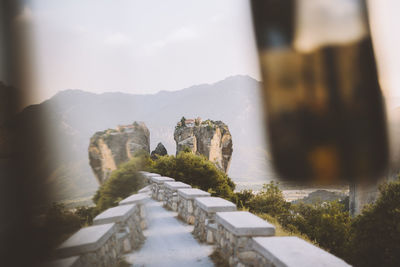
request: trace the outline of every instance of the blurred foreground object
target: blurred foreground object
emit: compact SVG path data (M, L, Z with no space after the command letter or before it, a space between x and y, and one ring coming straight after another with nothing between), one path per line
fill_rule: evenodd
M252 0L252 8L264 86L263 93L269 140L275 168L281 178L294 181L330 184L343 181L357 182L376 179L385 171L388 161L388 144L383 100L378 81L374 54L371 40L365 1L361 0Z

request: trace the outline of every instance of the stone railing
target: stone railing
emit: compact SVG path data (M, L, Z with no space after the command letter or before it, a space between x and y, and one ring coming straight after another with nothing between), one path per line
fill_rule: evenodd
M160 177L154 176L150 180L152 184L151 186L152 192L152 198L159 201L163 201L164 199L164 186L163 186L165 182L171 182L176 181L172 178L159 176Z
M128 252L135 248L137 248L141 245L144 240L144 237L140 223L141 223L140 208L135 204L128 205L123 205L115 207L108 209L94 218L93 225L99 225L114 222L117 227L117 231L116 235L117 237L118 251L122 253Z
M187 189L179 189L177 190L178 198L178 214L180 218L184 221L189 224L194 224L195 220L194 211L194 202L196 198L203 197L209 197L210 193L204 191L199 189L185 188Z
M55 253L60 259L45 264L45 266L58 267L99 266L115 266L122 255L128 251L140 247L144 240L143 231L147 224L146 219L145 203L150 199L149 194L156 200L163 201L168 208L178 211L179 217L188 224L194 224L193 235L203 242L214 244L215 248L229 265L237 267L250 266L272 266L276 267L285 266L349 266L346 262L323 250L297 237L275 237L275 227L266 221L246 211L237 211L236 205L229 201L216 197L210 197L210 194L202 190L190 188L190 186L168 177L163 177L157 174L142 172L149 185L139 191L140 192L120 201L119 206L108 209L95 218L92 226L80 229L60 246Z
M235 204L222 198L210 197L209 193L198 189L188 188L174 189L171 185L180 183L169 177L151 176L150 180L153 198L159 201L163 201L166 206L174 210L176 199L179 218L189 224L194 224L193 235L201 241L213 244L220 253L221 257L232 266L238 267L249 266L272 266L276 267L291 266L349 266L345 261L297 237L275 237L275 226L251 213L244 211L238 211Z
M178 201L177 189L191 188L191 186L187 184L180 182L165 182L164 185L164 196L163 203L164 201L164 206L171 210L176 211L177 211Z
M86 227L81 229L70 237L57 248L54 254L55 260L43 264L44 266L53 267L108 266L116 266L120 257L125 253L135 249L139 248L145 239L143 232L147 225L145 203L150 199L151 189L150 181L152 177L161 177L157 174L153 174L141 173L149 183L149 185L141 189L138 194L134 194L119 202L119 206L114 207L106 210L94 218L92 226Z
M151 191L147 189L147 194L145 190L141 190L140 189L141 193L135 194L119 202L120 206L133 204L137 205L139 212L139 218L141 229L143 230L147 228L146 208L145 204L150 198L148 194Z
M237 211L236 205L231 202L221 198L217 197L203 197L201 198L196 198L194 203L195 205L195 209L194 213L195 217L195 224L193 233L200 241L205 242L212 244L214 241L217 229L217 225L215 221L215 216L217 212Z
M234 212L216 212L216 221L218 229L216 235L216 245L224 258L228 260L230 266L235 266L239 263L247 265L250 265L254 262L250 261L254 253L253 251L251 239L254 236L271 236L275 235L275 227L257 216L246 211L238 211Z
M117 264L118 258L121 254L121 252L117 243L117 225L114 223L92 226L81 229L73 235L58 247L55 253L58 258L69 258L52 262L48 266L73 266L77 263L77 266L113 266ZM79 258L70 258L76 256ZM70 265L64 265L66 264L72 264Z

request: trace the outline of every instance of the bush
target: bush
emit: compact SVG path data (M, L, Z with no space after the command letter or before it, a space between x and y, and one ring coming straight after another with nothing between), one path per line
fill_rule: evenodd
M356 217L352 225L352 235L351 248L352 254L350 261L357 266L400 266L400 180L385 184L380 187L380 196L375 203L364 208L362 214Z
M349 240L351 218L348 212L343 211L343 205L337 202L327 202L322 204L313 204L315 205L300 203L292 206L290 214L279 217L280 223L287 229L293 231L297 231L307 236L311 240L315 241L323 248L340 257L346 256Z
M249 192L245 192L237 193L238 199L242 201L244 207L264 218L273 218L273 221L278 222L283 227L283 231L299 236L304 235L310 240L319 244L320 246L341 257L345 256L349 241L350 225L351 219L348 212L345 212L343 205L337 202L330 202L321 204L311 205L302 203L298 204L293 204L286 202L281 191L276 183L272 182L263 186L263 190L259 193L254 195Z
M199 188L209 192L213 195L222 197L231 200L236 199L233 193L235 186L233 182L224 172L220 170L211 162L204 157L181 151L177 156L168 156L168 155L160 157L155 161L153 166L152 171L160 174L164 176L167 176Z
M236 202L237 207L241 209L243 209L247 208L249 204L248 204L250 200L254 197L253 191L251 189L249 190L244 190L235 193L237 201Z
M43 258L47 256L46 254L59 245L82 226L80 217L73 212L65 208L64 204L58 204L54 203L37 217L35 222L33 224L34 228L33 232L35 236L32 238L36 241L35 253L39 258Z
M78 207L75 212L76 215L79 216L80 220L82 226L87 226L91 225L95 216L99 213L96 207L90 207L80 206L82 207Z
M96 205L96 211L100 212L108 208L118 205L118 202L123 199L136 192L140 189L145 186L145 182L143 177L137 171L143 170L149 167L152 163L149 155L142 152L138 152L129 162L124 163L119 166L117 170L113 171L110 177L106 180L104 184L100 186L92 200Z
M288 213L291 204L284 199L282 192L279 188L277 184L272 181L268 184L264 185L262 190L258 194L254 195L254 197L247 201L248 208L255 213L266 213L274 217L278 217L284 214Z

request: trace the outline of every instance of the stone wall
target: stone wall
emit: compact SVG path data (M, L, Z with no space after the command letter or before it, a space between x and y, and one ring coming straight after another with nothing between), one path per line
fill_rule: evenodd
M177 191L178 189L191 188L191 186L187 184L180 182L165 182L164 185L164 197L163 202L165 207L170 210L177 211L178 203L178 196Z
M149 185L139 191L140 193L132 195L125 199L119 202L119 206L108 209L103 212L94 218L93 222L93 226L86 227L81 229L60 245L56 250L53 260L43 264L44 266L53 267L103 266L105 267L116 266L120 258L123 254L132 250L140 248L145 239L143 232L147 225L145 204L150 199L151 189L150 181L152 177L161 177L157 174L149 174L142 171L142 175L148 180Z
M266 221L246 211L237 211L236 205L224 199L216 197L211 197L209 193L193 188L180 182L174 182L174 178L164 177L151 173L141 172L149 184L138 193L130 196L120 202L119 206L108 209L95 218L92 226L81 229L67 240L57 249L56 254L59 258L44 265L53 267L106 266L115 266L122 255L130 250L139 248L144 241L143 230L146 226L147 222L145 206L151 195L156 200L164 202L167 208L176 209L180 218L188 224L194 224L193 235L201 242L212 244L229 266L241 267L248 266L272 266L276 267L291 266L349 266L346 262L327 252L297 237L275 237L275 227Z
M236 205L224 199L216 197L210 197L210 194L199 189L187 188L176 189L177 198L174 191L170 189L175 182L169 182L164 179L158 179L150 179L154 199L164 202L169 209L175 203L170 199L177 199L177 208L179 218L189 224L194 224L193 234L199 241L214 244L215 248L229 265L237 267L250 266L294 266L349 266L346 262L327 252L297 237L275 237L275 227L271 224L255 215L244 211L237 211Z
M137 248L142 244L144 240L144 236L142 231L141 224L142 219L140 215L140 207L135 204L130 204L128 205L123 205L111 208L105 211L94 218L93 223L95 225L99 225L111 222L115 222L117 229L117 233L116 235L118 243L118 251L121 253L125 253Z
M194 212L195 220L193 233L200 241L210 243L214 243L217 227L215 219L216 212L221 212L236 211L236 205L231 202L221 198L217 197L204 197L202 198L196 198L194 202L195 209Z
M196 198L201 197L209 197L210 193L203 191L199 189L185 188L187 189L179 189L177 190L178 198L178 214L179 218L180 218L187 223L192 225L195 221L194 210L194 202Z
M61 260L53 261L51 266L60 266L60 264L71 264L65 266L75 266L77 260L80 266L104 266L104 267L116 265L121 252L117 243L117 227L115 223L92 226L81 229L60 245L55 252L55 255ZM65 258L75 257L73 256L80 258L73 261L71 261Z

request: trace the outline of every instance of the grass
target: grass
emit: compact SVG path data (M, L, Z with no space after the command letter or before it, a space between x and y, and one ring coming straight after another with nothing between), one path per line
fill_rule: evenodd
M318 247L319 247L318 243L317 243L314 241L309 239L306 235L296 232L292 232L287 230L278 222L276 218L273 217L268 214L264 213L257 213L259 214L254 214L261 218L267 221L275 226L275 236L295 236L304 240Z

